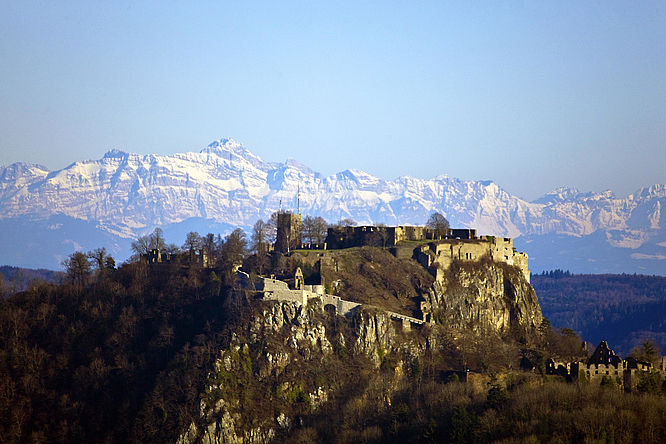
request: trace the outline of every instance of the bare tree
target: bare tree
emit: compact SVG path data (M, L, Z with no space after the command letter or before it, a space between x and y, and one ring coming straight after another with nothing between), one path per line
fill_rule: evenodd
M253 226L253 232L251 238L251 248L255 253L260 254L267 252L267 247L270 242L269 239L271 238L272 228L270 224L265 222L260 218Z
M302 232L303 236L308 242L313 243L323 243L325 239L327 234L328 224L324 218L320 217L316 217L306 216L302 223Z
M189 232L186 236L185 242L183 245L183 249L187 251L192 254L202 248L203 241L200 235L196 232Z
M212 233L208 233L207 235L202 238L202 246L209 258L213 258L215 255L216 244L215 241L215 235Z
M315 218L314 229L314 239L317 243L322 244L325 240L327 235L328 227L329 226L326 220L320 216Z
M93 267L97 270L96 273L100 276L104 274L109 270L115 269L115 260L109 255L107 253L105 248L101 247L87 253L87 256L92 262Z
M302 227L302 236L304 240L309 243L314 243L315 233L315 217L307 216L303 219L301 229Z
M93 265L97 270L101 271L105 269L106 250L103 246L87 253L88 258L89 258L93 261Z
M71 283L77 286L83 286L87 284L91 274L91 270L87 255L78 251L71 254L68 258L63 261L68 279Z
M242 261L245 256L247 248L247 242L245 233L241 229L237 228L233 232L226 236L222 248L222 257L225 262L230 265L234 265L242 262Z
M147 235L144 236L141 236L137 239L131 243L131 248L135 255L140 256L150 253L150 237Z
M136 241L132 242L131 247L135 254L139 256L147 254L153 249L166 250L166 245L164 236L161 228L157 227L151 234L139 237Z
M344 219L340 219L335 225L339 227L352 227L357 225L357 224L353 219L347 218L342 218Z
M437 212L433 212L426 223L426 227L430 228L434 230L437 237L442 237L447 235L450 227L449 221L441 214Z

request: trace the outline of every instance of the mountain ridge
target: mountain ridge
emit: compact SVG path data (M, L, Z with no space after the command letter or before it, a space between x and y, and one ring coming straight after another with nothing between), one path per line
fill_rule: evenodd
M302 214L320 215L331 222L349 217L360 223L423 224L431 212L438 211L447 217L453 226L477 228L480 233L525 239L560 235L582 238L598 233L605 235L608 245L641 255L642 261L658 259L666 250L658 244L666 240L666 216L661 208L666 204L666 184L656 184L642 188L624 198L618 198L611 192L581 192L574 188L558 188L531 202L512 195L492 180L474 181L443 175L428 179L401 176L391 181L352 168L326 177L293 159L280 163L265 161L234 139L218 139L198 152L187 152L165 155L128 153L117 149L108 151L100 160L79 161L59 170L50 171L42 166L20 162L0 167L0 220L27 217L42 220L61 215L96 224L100 231L125 239L133 239L159 226L182 224L193 217L249 229L258 218L266 219L279 208L296 210L297 203Z

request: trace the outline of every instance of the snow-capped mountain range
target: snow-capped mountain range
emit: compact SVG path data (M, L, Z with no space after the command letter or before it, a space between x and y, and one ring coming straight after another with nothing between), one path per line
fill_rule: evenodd
M326 177L293 160L282 163L265 162L233 139L220 139L197 153L188 152L170 155L142 155L113 150L106 153L102 159L77 162L55 172L39 165L17 163L0 168L0 227L12 227L0 233L0 262L12 263L12 251L16 246L17 224L38 231L43 228L53 237L61 235L62 252L36 250L40 257L52 256L56 261L70 253L73 247L86 247L86 240L76 238L76 232L97 232L112 243L106 248L122 254L130 240L157 227L179 227L174 233L205 226L227 231L237 226L248 230L259 217L265 219L280 208L299 211L304 215L319 215L331 222L350 217L359 223L423 224L431 212L438 211L445 215L454 227L476 227L480 233L511 237L537 261L542 252L532 253L530 248L550 239L583 240L591 236L601 239L603 245L622 252L639 267L651 264L646 271L666 274L666 213L661 211L666 202L666 184L652 185L624 198L615 197L611 192L583 193L571 188L560 188L532 202L528 202L508 193L492 181L466 181L443 175L428 180L404 176L387 181L353 169ZM51 260L28 262L18 260L20 265L50 265ZM72 223L86 225L86 230L66 230ZM595 252L590 250L589 259L595 263ZM569 268L565 261L558 268Z

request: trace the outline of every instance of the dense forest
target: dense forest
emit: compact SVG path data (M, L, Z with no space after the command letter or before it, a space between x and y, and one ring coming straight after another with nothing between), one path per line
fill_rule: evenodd
M531 282L537 293L543 314L555 326L565 326L578 332L582 337L596 345L600 340L606 340L623 357L633 348L649 338L658 344L662 350L666 350L666 277L660 276L630 275L576 275L560 270L554 271L531 275Z

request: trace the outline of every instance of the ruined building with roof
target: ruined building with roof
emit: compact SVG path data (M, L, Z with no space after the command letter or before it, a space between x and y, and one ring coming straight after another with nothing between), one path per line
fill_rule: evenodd
M627 391L635 390L642 374L646 372L658 372L662 377L666 375L665 361L663 356L659 365L653 367L651 363L638 360L630 356L624 360L609 348L607 341L601 341L587 361L583 362L557 362L550 358L546 363L546 374L563 376L573 380L583 378L592 382L600 383L604 381L614 382L617 386Z

